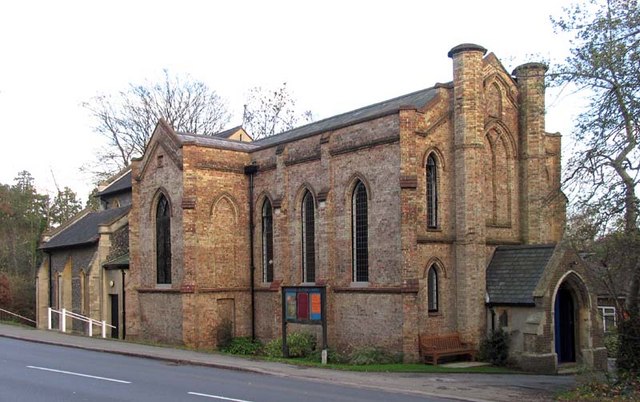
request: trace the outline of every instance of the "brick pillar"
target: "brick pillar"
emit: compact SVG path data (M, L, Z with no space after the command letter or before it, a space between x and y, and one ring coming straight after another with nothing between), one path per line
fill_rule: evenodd
M182 232L183 268L182 280L179 284L181 290L182 308L182 339L185 345L197 347L206 346L202 342L206 335L202 333L203 327L200 323L201 315L198 302L198 262L198 220L206 217L208 212L206 202L200 203L198 199L197 182L198 177L195 165L197 154L197 148L192 145L184 145L183 149L182 188L182 200L175 200L180 203L174 209L174 213L179 211L182 216L182 227L174 229ZM171 236L177 240L180 236ZM172 269L175 276L176 269ZM177 280L174 275L173 282Z
M425 261L418 261L417 235L416 230L418 219L418 203L423 203L423 198L417 193L417 183L416 166L420 166L417 160L416 133L415 135L417 121L416 110L412 108L402 108L399 113L400 125L399 131L401 152L400 181L401 223L401 245L403 266L402 267L401 286L410 288L416 286L418 280L419 264ZM404 362L417 362L419 358L417 345L418 333L418 307L416 293L402 293L403 316L402 335Z
M129 214L129 255L130 261L129 270L125 278L125 293L126 335L128 339L135 339L141 337L140 319L141 321L139 299L137 288L141 286L141 261L139 243L140 221L140 195L139 182L138 178L140 174L140 159L134 159L131 164L132 172L132 202Z
M516 78L519 91L519 118L520 156L521 192L522 238L524 243L529 244L543 243L546 239L543 233L545 228L543 216L543 198L548 195L548 190L545 185L544 171L545 167L545 119L544 115L545 103L545 92L544 75L547 69L544 64L536 63L528 63L518 67L512 72Z
M453 59L454 88L453 93L453 105L455 188L455 270L457 327L464 341L478 342L485 324L485 316L484 302L486 277L484 203L483 190L484 170L483 149L484 121L483 76L483 57L487 50L475 44L463 44L452 48L448 55Z

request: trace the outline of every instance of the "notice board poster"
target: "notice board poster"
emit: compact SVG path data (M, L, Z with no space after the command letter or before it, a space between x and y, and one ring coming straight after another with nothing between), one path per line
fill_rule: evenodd
M310 320L322 320L322 314L321 292L310 292Z
M307 292L298 292L297 297L297 308L298 306L297 316L298 320L309 320L309 296Z
M296 292L292 291L285 292L286 314L286 320L297 320L297 303Z

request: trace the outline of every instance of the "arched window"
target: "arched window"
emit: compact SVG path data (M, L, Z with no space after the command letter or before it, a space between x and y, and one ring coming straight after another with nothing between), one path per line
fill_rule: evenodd
M354 282L368 282L368 220L367 193L366 188L362 182L359 180L354 189L352 197L352 238L353 278Z
M157 204L156 217L156 255L157 277L157 284L171 284L171 240L170 223L171 215L169 203L165 196L161 194Z
M437 185L437 168L434 156L432 154L427 157L426 172L426 198L427 228L438 228L438 217L437 210L438 206Z
M429 268L427 280L428 302L428 312L438 312L438 276L436 268L437 266L433 265Z
M83 316L86 312L85 310L87 304L85 304L86 296L85 298L86 286L86 276L84 270L82 269L79 274L80 289L79 293L80 295L80 311Z
M266 197L262 209L262 249L263 271L263 282L273 282L273 230L272 207L270 200Z
M315 207L313 195L308 191L306 191L302 201L302 266L303 282L315 282Z

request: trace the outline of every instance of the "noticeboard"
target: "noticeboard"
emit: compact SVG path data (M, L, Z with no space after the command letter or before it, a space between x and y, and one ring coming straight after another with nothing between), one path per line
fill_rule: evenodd
M324 301L325 289L320 287L283 287L283 304L285 312L285 319L287 322L307 324L321 324L324 316Z
M282 299L283 353L286 357L288 353L286 342L287 324L290 323L318 325L322 325L323 331L323 349L327 349L326 299L326 291L325 287L309 286L299 287L282 287Z

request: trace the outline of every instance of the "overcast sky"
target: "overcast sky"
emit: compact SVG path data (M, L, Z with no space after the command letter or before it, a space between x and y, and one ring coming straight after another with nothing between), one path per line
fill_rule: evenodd
M0 3L0 117L2 141L0 160L0 183L11 184L18 171L27 170L34 176L39 191L55 194L54 175L60 187L69 186L84 199L92 187L91 178L80 173L79 168L91 160L102 139L92 131L92 121L80 104L98 93L116 92L129 84L159 77L163 68L201 80L227 100L234 117L229 126L240 124L242 105L248 89L254 86L274 86L286 81L301 108L312 110L316 120L452 80L451 61L446 54L453 46L466 42L478 43L497 55L508 70L528 61L562 61L568 49L566 38L555 35L548 16L559 15L570 0L506 1L346 1L204 1L117 0L103 1L39 1L19 0ZM547 131L566 134L570 133L574 98L551 90L547 95Z

